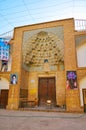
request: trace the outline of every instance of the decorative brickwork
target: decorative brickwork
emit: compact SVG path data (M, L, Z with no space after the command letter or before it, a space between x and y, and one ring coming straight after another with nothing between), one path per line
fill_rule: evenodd
M84 77L85 79L86 71L86 67L82 68L84 69L77 67L77 54L76 44L78 43L78 39L76 39L76 37L85 34L84 39L86 35L86 33L85 32L81 33L75 31L74 24L74 19L66 19L64 20L55 21L44 23L31 25L20 27L15 28L14 31L14 35L13 39L9 43L13 45L12 52L12 64L11 71L6 73L0 73L0 76L8 79L10 84L10 74L12 74L16 73L18 76L18 82L16 85L8 84L10 85L8 103L7 108L10 109L18 109L20 104L20 89L24 90L26 91L21 91L25 98L25 94L28 90L27 100L30 101L34 101L37 106L39 101L38 95L39 79L41 77L46 77L44 78L51 77L55 77L56 99L56 105L61 107L64 106L66 107L66 111L71 112L83 112L84 110L84 106L81 107L80 102L81 104L80 97L80 82ZM66 72L69 71L75 71L77 75L77 89L67 90L66 87ZM83 39L81 37L81 43Z

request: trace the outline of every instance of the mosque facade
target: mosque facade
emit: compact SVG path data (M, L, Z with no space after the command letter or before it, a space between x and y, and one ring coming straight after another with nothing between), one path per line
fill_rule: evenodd
M72 18L68 19L60 20L48 22L24 26L14 28L14 33L13 37L9 42L7 45L9 45L8 49L7 51L7 47L5 51L2 50L0 64L1 69L0 74L0 107L3 108L9 109L32 108L36 108L40 107L45 108L47 104L51 105L53 110L53 108L63 108L68 112L86 112L86 56L86 30L77 31L75 28L74 20L75 19ZM1 44L1 49L3 49L2 46ZM7 55L8 53L7 52L9 51L9 55ZM2 58L5 57L5 59ZM7 60L6 57L7 56Z

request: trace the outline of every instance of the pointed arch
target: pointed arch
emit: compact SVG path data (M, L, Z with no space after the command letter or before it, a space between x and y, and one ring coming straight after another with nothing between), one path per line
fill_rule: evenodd
M6 78L0 77L0 90L3 89L9 89L9 82Z
M85 42L80 43L77 48L77 61L78 67L86 67L86 59L85 61L86 57L86 41L83 41Z
M84 105L83 100L83 89L86 89L86 77L84 77L80 82L79 86L80 84L80 105L83 106Z

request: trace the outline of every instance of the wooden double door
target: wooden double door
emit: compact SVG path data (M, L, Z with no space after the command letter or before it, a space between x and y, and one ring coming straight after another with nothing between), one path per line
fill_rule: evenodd
M0 90L0 108L6 108L8 101L8 91L10 90Z
M55 77L51 77L47 78L39 78L39 83L38 94L39 102L39 106L46 106L47 102L47 101L51 101L52 105L55 106L56 104L56 92L55 81Z

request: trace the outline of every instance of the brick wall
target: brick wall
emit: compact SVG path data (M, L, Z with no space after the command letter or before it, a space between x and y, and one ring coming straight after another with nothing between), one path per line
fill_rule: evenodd
M44 28L59 26L63 26L64 30L64 49L65 49L64 53L65 71L63 72L54 72L58 74L55 74L55 75L57 78L56 84L57 82L56 90L56 94L57 104L58 102L60 106L61 105L66 102L66 107L67 111L80 111L81 113L82 109L80 108L79 97L79 90L74 90L66 91L66 71L70 70L74 70L77 71L76 66L76 58L75 45L74 28L74 20L72 19L68 19L66 20L62 20L51 22L39 24L32 25L20 27L14 29L14 37L11 41L11 44L13 44L12 61L12 69L11 73L17 73L18 75L18 84L14 86L15 85L10 85L9 97L8 104L8 109L18 109L19 101L19 97L20 87L25 87L25 89L28 85L28 92L31 93L31 88L35 87L33 95L29 95L28 99L29 98L34 98L36 97L38 93L38 88L37 90L38 84L36 80L37 80L37 72L33 73L28 73L21 69L22 67L22 48L23 32L31 30L39 29ZM34 78L36 82L34 83L30 83L34 81L33 80Z

